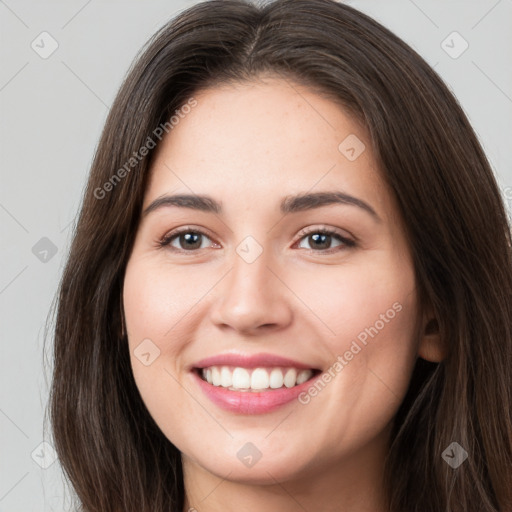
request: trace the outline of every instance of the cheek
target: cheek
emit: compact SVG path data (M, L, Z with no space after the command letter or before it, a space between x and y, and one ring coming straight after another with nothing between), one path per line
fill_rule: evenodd
M180 384L178 370L183 348L194 335L190 319L199 300L212 285L202 281L193 271L189 272L155 263L141 256L131 259L125 273L123 296L126 325L132 370L136 384L146 407L153 418L163 429L169 439L179 438L183 429L176 417L175 410L187 410L189 398Z
M325 339L331 347L333 353L339 354L350 349L352 341L356 340L363 347L369 347L372 340L386 339L386 346L391 350L409 347L414 348L411 343L416 323L417 312L415 279L412 267L407 265L397 266L386 253L380 257L373 257L353 264L320 267L306 279L299 276L295 269L284 275L284 280L292 284L293 290L305 307L300 307L309 323L313 323L325 333Z
M354 418L363 419L381 427L391 419L406 393L416 358L417 348L416 332L417 320L417 306L414 275L412 267L395 265L385 258L379 258L380 264L366 264L362 267L326 268L307 283L296 280L294 291L315 315L309 313L308 317L325 333L324 342L331 356L330 373L326 387L332 390L324 394L322 386L304 398L304 403L315 402L319 415L326 407L339 410L345 426Z
M195 281L193 272L185 273L160 265L141 257L130 260L125 273L123 296L126 325L131 361L135 379L140 390L144 395L144 389L163 381L167 386L172 379L169 374L164 380L162 377L164 370L174 374L174 368L179 359L181 350L191 335L188 317L201 295L202 284ZM155 388L147 396L158 396Z
M130 341L134 343L142 337L154 337L160 343L164 340L173 340L169 346L159 346L163 350L172 349L180 338L179 334L183 325L187 324L187 316L199 302L201 298L213 285L215 281L213 273L201 273L193 271L185 271L178 267L167 266L141 258L130 262L126 270L124 286L124 306L127 328L131 336Z

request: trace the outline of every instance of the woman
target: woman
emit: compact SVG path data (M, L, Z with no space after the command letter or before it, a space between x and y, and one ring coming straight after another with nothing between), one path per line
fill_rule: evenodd
M511 322L512 267L510 229L492 170L465 115L442 81L414 51L385 28L354 9L330 0L280 0L258 7L240 0L211 1L195 5L160 29L130 71L112 107L96 153L60 291L56 327L51 413L56 449L84 511L295 510L504 512L512 508Z

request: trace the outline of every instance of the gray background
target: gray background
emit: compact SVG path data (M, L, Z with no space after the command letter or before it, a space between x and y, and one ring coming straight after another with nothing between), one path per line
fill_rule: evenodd
M133 58L149 36L180 10L197 2L172 0L147 1L89 0L44 1L38 0L0 0L0 167L1 171L0 194L1 258L0 281L1 340L0 431L0 512L61 511L69 501L58 461L54 461L50 437L43 427L51 365L46 373L43 366L44 323L56 290L70 242L70 234L95 147L109 108L124 75ZM507 204L512 202L512 68L509 61L512 47L512 0L435 1L431 0L355 0L348 3L373 16L408 42L437 70L458 98L471 121L494 168ZM56 51L45 59L40 55L50 51L54 39L58 44ZM464 40L469 44L468 49L455 59L465 45ZM461 35L448 37L455 30Z

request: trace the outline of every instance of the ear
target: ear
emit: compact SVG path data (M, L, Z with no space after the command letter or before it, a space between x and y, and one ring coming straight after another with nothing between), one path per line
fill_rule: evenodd
M447 356L447 348L445 340L441 339L438 321L437 320L431 308L427 308L424 315L423 314L418 351L418 355L422 358L428 361L437 363L443 361Z

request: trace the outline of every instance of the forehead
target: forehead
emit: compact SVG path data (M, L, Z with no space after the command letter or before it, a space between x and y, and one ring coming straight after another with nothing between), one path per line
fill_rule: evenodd
M389 193L383 181L374 157L366 128L337 104L304 86L283 79L266 79L257 81L223 85L201 91L194 95L197 105L181 117L158 146L146 195L145 204L165 193L178 192L216 195L221 201L225 197L241 206L252 203L276 201L284 195L319 190L338 190L358 196L370 203L385 216L394 207Z

